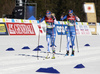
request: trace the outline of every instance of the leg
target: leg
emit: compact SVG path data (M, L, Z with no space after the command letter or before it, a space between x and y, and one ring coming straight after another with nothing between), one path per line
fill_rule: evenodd
M70 38L71 37L67 36L67 51L69 51L70 45Z
M56 34L55 28L52 29L51 40L51 46L55 46L55 42Z
M53 28L51 36L51 40L52 50L55 51L55 43L56 33L55 28Z
M55 46L55 38L56 38L55 34L51 36L51 40L52 50L55 50L53 49Z
M69 54L70 42L70 31L68 31L67 34L67 45L66 56L70 55Z
M67 34L67 51L69 51L70 45L70 31L68 29Z
M70 55L69 54L69 50L70 44L70 38L71 37L67 36L67 45L66 56Z
M54 27L52 30L51 38L51 42L53 55L52 59L55 59L55 44L56 32Z
M74 42L75 40L75 36L72 36L71 38L72 50L74 51L75 50L75 46Z
M47 52L50 52L50 35L46 35L47 45Z
M74 42L75 40L75 32L72 32L71 38L72 50L72 56L74 56L75 46Z
M76 36L75 31L74 31L72 32L71 33L71 39L72 49L74 52L75 48L75 43L74 45L75 38L75 34Z
M50 58L49 53L50 55L50 35L46 35L47 45L47 54L46 59L49 59Z

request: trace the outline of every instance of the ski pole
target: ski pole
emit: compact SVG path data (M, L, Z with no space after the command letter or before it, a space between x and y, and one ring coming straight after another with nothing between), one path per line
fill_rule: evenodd
M61 48L62 42L62 31L63 23L62 21L61 32L60 43L60 48L59 52L61 52Z
M52 37L53 35L52 41L54 45L54 29L53 24L52 23ZM54 57L54 53L55 49L53 44L52 47L53 55Z
M62 42L62 31L63 23L63 19L62 22L61 33L60 43L60 47L59 52L61 52L61 48ZM63 12L62 15L63 17L65 14L65 12Z
M39 34L38 34L38 49L39 49L39 43L40 43L40 28L39 28L39 32L38 32ZM38 55L39 54L39 51L37 50L37 60L39 60L39 56ZM39 27L39 26L38 26Z
M77 33L76 35L76 40L77 48L77 52L79 52L79 48L78 44ZM75 34L76 32L76 27L74 23L75 29Z
M77 48L77 52L79 52L78 40L77 35L76 33L76 40ZM75 34L76 32L76 26L74 22L75 30ZM74 14L73 12L74 16L77 16ZM75 20L75 22L76 22L76 21Z

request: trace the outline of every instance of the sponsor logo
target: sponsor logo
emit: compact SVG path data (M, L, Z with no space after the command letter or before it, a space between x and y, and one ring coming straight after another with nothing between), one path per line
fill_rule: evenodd
M58 35L66 35L67 31L67 25L63 25L63 27L60 23L59 26L57 23L56 28L56 30Z
M6 23L7 25L8 30L10 35L35 35L35 32L33 27L31 23Z
M43 32L40 25L38 25L38 26L40 33L44 33Z
M0 23L0 35L8 35L8 33L5 23Z

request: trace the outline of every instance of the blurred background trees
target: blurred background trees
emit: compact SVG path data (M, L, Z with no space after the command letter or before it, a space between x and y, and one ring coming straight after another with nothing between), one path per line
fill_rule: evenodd
M100 22L100 0L27 0L28 2L37 3L37 20L40 15L44 16L46 12L46 10L50 10L52 12L56 14L57 21L58 20L60 20L60 16L61 16L64 11L66 15L67 14L69 9L73 9L74 13L78 16L80 17L81 21L86 21L86 14L84 12L83 6L84 2L94 2L95 4L97 17L97 21ZM12 14L12 12L15 6L15 0L0 0L0 19L3 15L4 14Z

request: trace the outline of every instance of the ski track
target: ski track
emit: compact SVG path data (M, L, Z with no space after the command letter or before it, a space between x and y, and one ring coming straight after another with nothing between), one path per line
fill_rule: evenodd
M76 49L75 56L73 57L69 56L65 57L64 55L66 50L66 40L63 40L67 38L64 36L63 35L62 46L62 52L58 52L59 50L59 44L58 44L60 40L58 42L58 40L56 41L57 45L56 50L57 54L55 54L56 58L57 59L44 59L44 58L46 55L46 53L40 52L39 55L39 60L37 60L37 56L36 58L37 53L33 51L32 50L37 46L37 42L35 42L35 43L31 40L37 38L37 37L30 36L30 37L28 36L24 38L22 37L15 37L11 36L13 37L6 37L3 39L4 37L0 37L1 39L0 41L4 41L4 44L0 44L2 51L0 53L0 74L42 74L40 73L36 73L35 71L40 68L54 67L56 69L60 72L60 74L73 74L75 72L78 74L98 74L100 73L99 69L100 69L99 65L100 67L99 61L100 63L100 45L99 47L100 41L100 36L78 36L79 50L80 50L79 54L77 51L77 47ZM46 42L44 37L41 37L40 44L44 43L43 44L43 45L45 48L42 49L42 51L46 51ZM78 64L82 64L81 63L85 65L86 68L82 69L74 69L73 67ZM16 51L10 51L12 52L6 51L5 51L9 46L13 46L14 47ZM28 50L24 50L20 49L25 45L27 45L32 49ZM90 47L85 47L83 46L87 43L91 44L90 45ZM92 40L94 40L95 39L94 43ZM49 55L52 57L52 54ZM7 40L10 39L11 41ZM42 41L44 40L45 42ZM70 52L71 54L71 49ZM43 73L46 74L48 73ZM59 38L58 36L57 38ZM32 44L33 42L33 46ZM16 42L13 42L14 41ZM67 73L66 72L67 70Z

